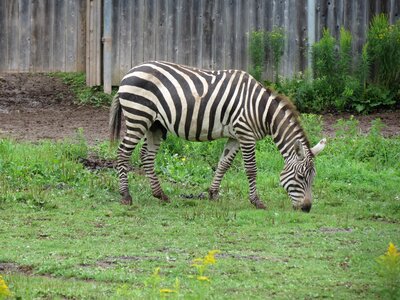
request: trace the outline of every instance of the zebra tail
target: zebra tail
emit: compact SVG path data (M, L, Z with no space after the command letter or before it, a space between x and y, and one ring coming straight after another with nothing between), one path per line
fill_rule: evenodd
M122 109L119 99L119 97L118 92L114 97L111 104L110 111L109 123L110 133L110 143L114 143L118 141L120 136L121 125Z

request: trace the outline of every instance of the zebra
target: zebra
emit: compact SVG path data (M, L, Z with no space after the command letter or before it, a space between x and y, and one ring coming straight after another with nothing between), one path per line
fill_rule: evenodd
M125 118L126 132L118 148L117 170L119 178L119 191L122 197L121 204L132 205L132 198L129 192L127 174L129 161L133 150L140 140L145 139L139 155L146 175L149 179L153 196L169 203L169 199L163 191L154 170L154 161L161 142L168 132L190 141L209 141L221 138L228 138L208 192L210 199L217 199L222 178L231 165L236 153L241 149L249 187L249 200L258 209L266 209L257 192L256 183L257 170L255 156L256 141L270 135L284 159L285 165L280 177L280 183L289 194L294 208L309 212L312 204L311 186L315 175L314 157L325 148L326 138L312 148L306 135L300 124L297 111L292 103L285 96L276 94L257 81L249 74L240 70L205 70L163 61L150 61L134 67L123 77L119 89L112 102L110 110L110 136L111 142L118 140L121 130L122 112Z

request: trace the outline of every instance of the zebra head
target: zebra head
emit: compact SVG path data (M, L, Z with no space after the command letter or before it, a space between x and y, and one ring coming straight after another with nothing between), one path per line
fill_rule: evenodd
M299 139L294 144L292 153L285 160L285 165L280 177L280 183L288 193L292 200L293 208L300 209L305 212L309 212L311 210L312 202L312 196L311 187L316 173L313 160L313 157L319 154L324 148L326 144L326 139L323 139L315 146L307 151Z

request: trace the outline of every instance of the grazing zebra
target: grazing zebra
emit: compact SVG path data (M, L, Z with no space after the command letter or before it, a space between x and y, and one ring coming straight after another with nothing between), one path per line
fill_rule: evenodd
M150 181L153 196L165 201L170 201L164 193L154 170L154 161L161 142L168 131L189 141L208 141L220 138L228 138L208 193L211 199L217 198L222 178L230 166L238 150L242 151L245 169L249 183L249 198L251 203L261 210L265 208L256 191L256 172L255 149L256 141L270 134L284 158L285 165L280 177L281 183L291 197L294 208L309 212L312 202L311 187L315 173L313 159L325 146L325 138L312 148L298 121L297 113L291 102L282 96L276 95L264 87L246 72L237 70L202 70L172 63L155 61L142 64L131 69L123 78L118 92L111 105L110 116L111 141L118 140L121 127L121 110L126 120L127 131L118 149L118 161L117 168L120 182L121 204L131 204L132 200L128 187L127 173L129 160L132 152L140 140L144 137L144 143L140 153L145 172Z

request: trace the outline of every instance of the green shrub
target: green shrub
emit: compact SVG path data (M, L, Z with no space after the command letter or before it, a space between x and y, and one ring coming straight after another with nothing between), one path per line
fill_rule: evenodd
M61 72L57 72L53 73L50 73L49 76L61 78L62 81L70 86L74 92L77 98L79 104L88 104L96 106L109 106L114 95L116 91L114 90L112 94L107 94L102 91L102 86L96 86L90 87L86 86L86 77L84 73L77 73L71 72L67 73Z
M279 69L281 60L284 50L284 44L285 36L283 28L279 27L274 27L272 31L266 32L265 39L266 46L267 52L265 53L269 54L273 66L274 74L274 79L277 84L279 80Z
M256 80L261 81L262 73L264 68L265 60L264 35L265 35L264 31L253 31L250 35L249 48L250 58L251 62L250 73Z
M322 38L312 46L312 55L314 75L315 78L321 78L325 76L336 76L335 68L337 62L337 58L335 54L335 48L336 42L334 38L330 33L328 29L324 29Z
M349 110L360 112L370 112L380 107L389 107L396 103L396 99L400 98L399 82L391 82L391 89L381 83L369 83L368 79L371 72L372 60L376 65L378 49L383 46L369 45L376 42L369 37L370 42L365 44L354 70L352 64L351 33L341 27L339 41L335 40L327 29L323 32L322 39L313 45L313 63L314 79L300 74L291 79L283 79L277 86L277 90L291 97L301 112L322 112L328 110L336 110L340 111ZM384 35L378 32L396 32L397 25L387 27L388 23L385 17L376 17L375 25L371 25L373 36L383 39ZM380 74L387 82L398 79L396 74L400 72L398 67L391 71L385 71L385 75ZM389 47L385 51L390 51ZM374 61L371 57L375 57Z
M339 47L339 69L340 73L343 77L341 78L351 75L352 71L352 37L350 31L346 30L342 27L340 30Z
M369 112L379 107L386 106L386 107L395 104L394 96L390 90L382 86L370 84L363 90L362 96L354 100L352 104L353 108L358 112Z
M373 78L374 82L385 86L392 89L394 88L398 89L400 85L400 19L394 25L390 25L387 15L381 14L375 16L372 21L367 34L368 48L368 53L371 59L376 72Z
M272 31L269 32L265 31L255 31L251 32L250 36L249 45L249 51L251 64L249 72L256 80L261 81L266 62L271 63L273 67L275 81L278 82L279 68L284 48L284 40L285 36L284 33L283 28L278 27L274 27Z

